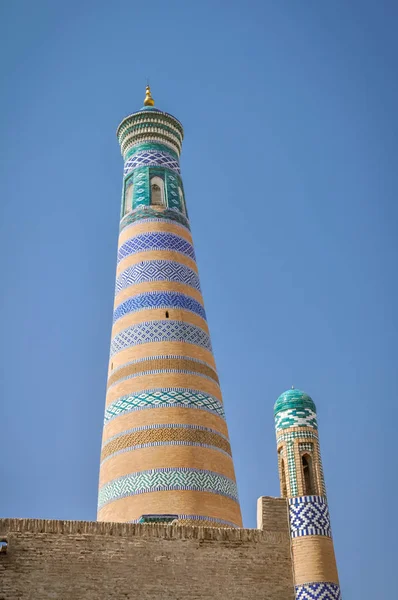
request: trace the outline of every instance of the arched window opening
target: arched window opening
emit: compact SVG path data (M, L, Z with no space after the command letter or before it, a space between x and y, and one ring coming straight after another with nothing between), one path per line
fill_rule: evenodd
M166 311L165 315L168 320L169 317L169 313L170 312Z
M283 459L281 459L281 487L282 497L287 497L287 490L286 477L285 464Z
M315 495L316 491L315 490L313 472L313 467L311 455L305 454L302 457L303 484L304 488L304 495Z
M130 212L131 212L132 208L133 194L133 187L134 189L133 183L126 188L125 192L124 209L123 214L125 215Z
M186 215L186 209L184 197L181 187L178 188L179 194L180 204L182 213L185 215Z
M151 188L151 205L160 206L165 206L164 188L164 184L163 180L159 177L153 177L150 182Z

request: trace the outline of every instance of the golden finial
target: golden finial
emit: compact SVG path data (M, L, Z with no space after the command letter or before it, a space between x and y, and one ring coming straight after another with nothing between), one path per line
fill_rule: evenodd
M154 106L155 103L153 97L152 99L150 87L148 84L146 87L146 94L144 102L144 106Z

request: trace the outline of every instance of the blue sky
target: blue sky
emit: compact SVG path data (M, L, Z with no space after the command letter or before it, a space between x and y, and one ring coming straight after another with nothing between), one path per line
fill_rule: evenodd
M394 596L397 528L392 498L397 494L396 440L397 406L397 196L398 104L396 3L359 1L200 1L136 2L15 0L0 3L0 146L1 342L1 440L2 450L0 516L94 520L111 321L122 173L122 161L114 131L123 117L141 107L148 76L157 106L175 115L185 126L182 171L208 317L226 406L245 527L255 527L256 501L260 495L279 495L272 406L280 393L293 385L307 391L317 403L323 459L339 570L344 598L367 600Z

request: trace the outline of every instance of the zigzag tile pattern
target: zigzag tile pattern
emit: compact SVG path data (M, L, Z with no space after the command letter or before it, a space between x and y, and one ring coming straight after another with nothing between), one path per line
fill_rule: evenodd
M181 356L165 356L160 356L150 357L130 362L114 371L108 378L108 387L121 380L136 376L141 376L148 373L185 372L205 376L218 384L219 382L217 374L214 369L204 362L199 360Z
M130 298L115 308L113 319L113 323L127 314L147 309L178 309L187 310L196 314L206 320L206 315L205 310L201 304L191 297L181 293L176 292L158 291L143 293Z
M173 233L163 232L148 232L137 235L126 241L118 250L117 262L119 262L126 257L140 252L153 251L175 251L187 256L193 260L196 260L193 246L183 238Z
M290 409L278 412L275 416L275 423L276 431L292 427L310 427L317 430L317 422L316 413L312 410L308 408L296 408L294 409Z
M118 333L112 340L111 345L110 356L132 346L148 343L157 342L183 342L201 346L210 352L212 351L210 337L205 331L198 327L184 322L167 319L168 320L149 321L136 324Z
M339 585L334 583L322 582L318 582L314 583L310 583L302 585L295 586L296 596L296 600L342 600L340 589Z
M220 450L231 456L231 450L229 442L227 438L219 432L206 427L187 424L156 424L129 430L112 438L105 443L102 450L101 459L102 461L114 454L122 451L138 449L144 447L164 445L187 445L211 447L215 449Z
M198 390L183 388L159 388L135 393L121 397L112 403L106 408L105 412L104 425L110 420L121 415L136 410L163 408L172 408L174 407L204 410L219 416L225 420L225 415L222 402L215 397Z
M151 166L157 166L171 169L180 175L180 166L178 161L171 155L166 152L155 150L147 150L135 153L125 162L124 169L124 174L125 176L138 167Z
M215 493L232 499L237 502L238 496L236 482L218 473L206 470L185 468L162 468L132 473L105 484L99 489L98 505L99 509L110 502L129 496L159 491L186 490Z
M115 290L116 294L125 288L137 284L153 281L165 281L176 282L190 286L200 291L200 286L199 279L195 271L188 267L175 261L167 260L155 260L151 261L145 261L131 266L122 272L116 280Z
M229 521L217 518L206 516L201 515L181 514L177 515L179 525L183 525L185 524L197 526L219 527L219 526L236 528L237 525ZM140 519L135 519L130 523L138 523Z
M292 538L304 536L318 535L332 537L329 510L325 498L318 496L303 496L289 499L289 508L290 532Z

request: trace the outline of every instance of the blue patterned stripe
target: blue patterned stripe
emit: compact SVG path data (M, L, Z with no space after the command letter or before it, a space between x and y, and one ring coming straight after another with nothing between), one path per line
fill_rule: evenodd
M147 309L178 309L187 310L196 314L206 320L205 310L201 304L190 296L178 292L158 291L152 291L140 294L128 299L115 308L113 319L113 323L127 314Z
M329 512L326 500L320 496L301 496L303 497L289 499L289 508L290 532L292 538L305 536L318 535L332 537Z
M229 521L212 517L201 515L194 515L178 514L177 517L179 521L188 520L193 521L197 521L197 527L201 526L201 521L209 521L214 523L215 525L218 524L226 525L226 526L234 528L238 528L239 526ZM134 519L136 520L129 521L129 523L139 523L140 519Z
M189 221L186 216L182 215L178 209L172 209L155 210L154 208L147 206L138 206L138 207L123 217L120 222L120 231L135 224L144 222L147 223L153 222L162 223L168 223L177 226L183 227L188 231L190 231Z
M111 343L110 356L132 346L148 343L159 342L184 342L200 346L211 352L212 350L210 338L208 334L199 327L180 321L165 319L167 320L149 321L136 324L122 331L115 336Z
M192 269L184 265L174 261L168 260L153 260L138 263L129 267L120 274L116 281L115 289L117 295L121 290L130 286L146 282L159 281L164 281L175 282L187 285L200 291L200 285L197 273Z
M167 408L183 408L204 410L220 417L225 420L225 415L223 405L221 401L215 397L198 390L186 388L158 388L134 393L121 397L110 404L105 410L104 425L112 419L117 417L137 410Z
M185 490L203 492L208 492L224 496L238 502L237 484L231 479L218 473L206 470L185 468L162 468L138 472L121 477L102 486L99 491L98 509L113 501L129 496L152 492L163 491Z
M140 252L153 251L175 251L187 256L195 261L195 254L193 246L183 238L175 234L167 232L146 232L129 239L119 248L117 260L118 263L126 257Z
M338 584L326 582L314 582L295 586L296 600L342 600L340 588Z

